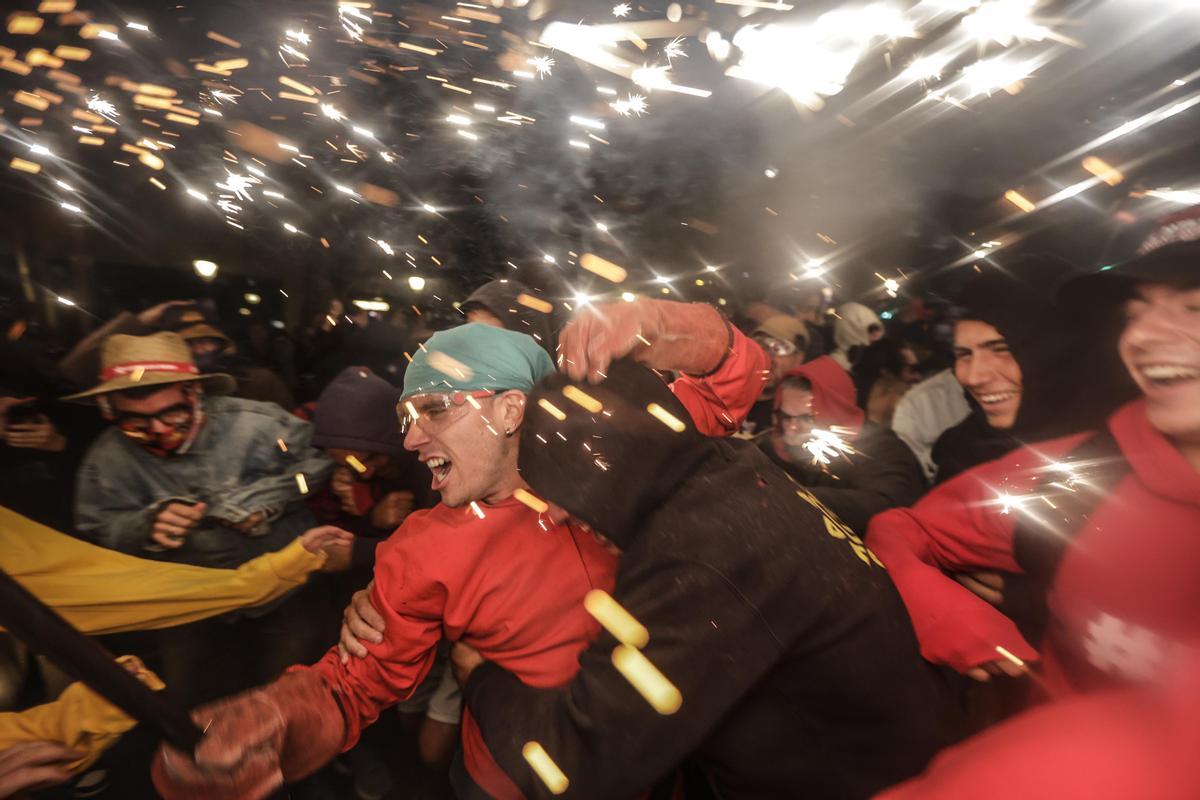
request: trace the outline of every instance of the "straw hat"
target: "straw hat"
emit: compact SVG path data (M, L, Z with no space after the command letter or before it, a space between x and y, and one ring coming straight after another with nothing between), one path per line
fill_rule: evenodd
M186 343L177 333L161 332L145 336L114 334L103 341L101 353L100 383L90 390L63 398L65 400L79 400L130 389L203 380L212 394L228 394L236 389L236 381L231 375L221 373L200 374Z

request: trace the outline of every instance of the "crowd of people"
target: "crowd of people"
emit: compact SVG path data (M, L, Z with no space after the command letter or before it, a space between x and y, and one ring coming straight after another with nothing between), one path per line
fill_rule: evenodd
M204 734L192 752L164 742L11 635L0 640L0 797L37 789L55 797L265 798L285 786L297 797L862 798L1197 798L1200 788L1192 754L1200 728L1200 540L1200 208L1164 219L1126 261L1097 274L1037 255L977 268L944 310L915 300L895 319L857 301L833 305L819 281L767 295L727 316L711 305L650 299L584 305L560 327L516 280L491 280L457 305L458 318L414 325L331 309L290 339L262 325L236 344L206 303L183 299L117 317L53 358L20 321L9 325L0 366L0 567L81 630L134 657L125 667L191 715Z

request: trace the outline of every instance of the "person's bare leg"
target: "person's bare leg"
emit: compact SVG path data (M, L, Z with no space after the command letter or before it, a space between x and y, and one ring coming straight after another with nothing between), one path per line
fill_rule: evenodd
M422 762L431 768L440 769L447 769L451 763L459 738L460 725L442 722L425 717L422 722L418 737L418 750Z

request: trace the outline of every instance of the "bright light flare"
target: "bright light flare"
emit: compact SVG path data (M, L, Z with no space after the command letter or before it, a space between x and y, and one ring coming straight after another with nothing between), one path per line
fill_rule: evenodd
M998 90L1005 89L1026 79L1036 68L1032 61L1017 61L1001 56L979 61L964 68L961 74L962 79L966 84L969 97L984 95L989 96Z
M1030 41L1043 41L1050 33L1049 29L1035 22L1032 15L1036 5L1036 0L986 0L974 11L963 18L961 25L970 36L982 42L993 41L1007 47L1017 40Z

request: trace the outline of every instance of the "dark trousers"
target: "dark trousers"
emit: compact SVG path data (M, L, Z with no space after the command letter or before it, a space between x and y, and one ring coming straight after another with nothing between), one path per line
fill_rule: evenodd
M338 630L327 623L328 586L316 576L308 584L286 597L278 607L262 616L250 617L241 612L159 631L157 637L157 654L163 678L171 695L188 709L273 681L290 665L314 663L336 640Z

